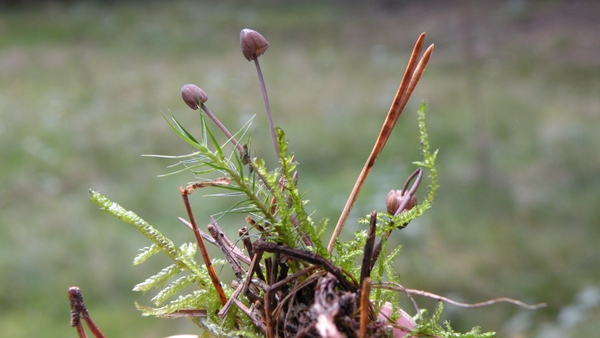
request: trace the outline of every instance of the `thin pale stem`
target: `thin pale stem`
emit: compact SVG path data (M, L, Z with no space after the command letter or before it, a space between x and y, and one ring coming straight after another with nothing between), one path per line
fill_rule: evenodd
M238 150L243 163L249 163L250 167L254 168L254 164L250 160L247 149L238 142L228 130L208 108L204 103L201 103L201 108L207 115L222 131L231 141ZM271 190L269 183L266 179L260 172L256 171L259 177L269 191ZM237 176L232 174L236 171L231 170L232 176ZM268 111L270 112L270 108ZM265 93L266 96L266 90Z
M429 47L419 61L417 62L418 57L421 51L425 33L418 38L412 53L406 70L396 95L385 120L371 153L368 158L353 188L334 230L328 246L328 253L332 252L336 239L339 235L365 181L387 141L398 119L410 97L426 66L433 50L433 44Z
M375 287L383 289L405 292L412 295L417 295L448 303L457 306L465 308L473 308L482 307L504 302L513 304L529 310L537 309L546 306L546 303L540 303L531 305L517 300L505 297L502 297L472 304L459 302L440 295L420 290L406 288L398 283L388 282L383 282L375 286Z
M237 148L240 153L242 157L245 156L246 151L244 148L234 137L228 130L220 121L208 108L204 103L201 103L201 107L202 109L206 114L218 127L231 141L236 148Z
M206 309L181 309L170 313L161 315L161 317L166 318L179 318L184 317L188 318L197 317L207 317L208 313Z
M266 110L270 128L271 135L275 150L276 156L279 160L280 155L275 128L273 120L265 83L262 73L258 58L254 58L255 65L256 67L262 94Z

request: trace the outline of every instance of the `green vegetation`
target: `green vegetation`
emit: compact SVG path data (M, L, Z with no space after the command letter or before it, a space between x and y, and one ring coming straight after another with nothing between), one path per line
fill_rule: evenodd
M213 197L221 196L242 198L226 211L216 213L219 219L228 214L246 215L257 220L248 223L253 229L243 231L243 237L260 239L285 248L297 249L329 259L334 266L347 275L355 290L363 278L363 268L359 263L365 253L369 236L367 230L356 232L354 240L347 242L335 242L336 253L329 255L321 240L327 222L316 225L305 210L306 204L296 186L298 172L294 156L288 154L288 144L281 129L276 129L279 168L268 171L263 159L249 157L245 149L238 155L238 144L234 134L223 146L219 144L200 112L201 134L197 139L173 117L169 124L180 137L196 149L192 154L177 156L156 156L181 159L176 165L185 168L172 173L191 172L200 181L190 186L209 187L224 189L226 193L206 195ZM136 214L121 207L96 191L90 190L92 200L104 211L135 227L153 243L143 248L133 262L136 266L162 251L173 263L134 287L134 291L146 292L156 288L161 289L152 299L157 308L135 304L144 316L163 317L192 309L206 311L207 315L189 319L211 334L218 336L254 336L261 334L255 319L251 320L234 307L221 317L218 313L224 308L217 291L211 284L210 270L207 266L215 263L221 266L228 264L223 259L215 258L209 263L200 264L196 262L196 242L183 243L180 248ZM374 213L360 223L379 224L371 236L380 235L383 254L367 260L368 264L374 259L373 267L368 276L377 284L398 283L399 279L393 265L399 253L399 247L387 255L386 244L392 230L405 227L431 207L437 188L436 151L431 154L425 122L425 103L419 109L419 123L420 141L423 160L414 163L428 170L431 182L424 201L397 215L382 213L383 218ZM453 337L475 338L480 337L496 337L494 332L480 334L478 326L463 334L455 332L448 321L444 327L439 325L444 307L441 302L431 319L426 316L428 310L421 310L413 333L418 336ZM387 303L394 308L399 308L398 295L401 291L376 287L369 297L379 310ZM307 261L289 256L286 260L286 276L305 270ZM310 278L301 275L293 280L289 287L294 289ZM221 280L225 287L227 298L237 297L227 281ZM244 278L252 278L236 272L237 282L242 285ZM308 293L306 289L299 288L287 294ZM187 286L198 286L188 294L183 294ZM187 191L195 188L180 188L181 195L188 195ZM233 142L230 156L224 145ZM261 263L268 267L269 260L280 260L274 256ZM249 309L252 302L249 298L242 303ZM245 134L247 126L236 134ZM340 292L345 286L339 279ZM403 210L397 204L392 210ZM221 177L210 180L214 173ZM211 224L216 225L217 220L212 218ZM198 108L195 100L191 107ZM251 168L246 175L247 164Z
M182 154L190 151L165 124L161 114L174 115L185 126L197 126L197 118L183 106L177 87L190 82L202 84L226 125L241 127L250 116L258 115L249 130L253 133L252 146L271 163L268 134L253 132L268 123L261 113L255 75L242 58L235 37L244 26L260 30L274 47L263 56L270 59L264 66L273 110L299 162L299 189L317 210L314 219L336 219L368 152L402 74L407 53L417 33L428 31L428 41L436 43L436 54L364 188L340 240L346 241L365 226L351 221L385 205L385 193L398 188L414 167L407 164L419 157L416 113L421 99L428 99L430 142L439 148L440 186L434 208L404 230L391 236L387 248L404 247L394 270L401 272L402 284L473 302L500 296L550 304L547 308L528 314L513 306L497 305L478 312L446 305L443 320L449 320L455 330L465 332L475 325L503 336L534 336L556 331L573 336L595 336L599 306L588 306L574 325L558 316L563 308L579 306L578 294L598 288L600 201L597 197L600 144L598 102L600 65L587 57L578 36L565 29L563 35L541 34L548 23L547 13L559 13L581 31L597 31L596 20L581 19L599 12L593 8L572 16L568 3L533 3L517 16L503 7L483 9L472 19L483 54L472 63L463 57L459 29L448 17L449 8L427 10L413 5L398 10L350 9L318 4L297 7L177 2L167 4L98 6L88 3L0 13L0 133L2 166L0 200L0 286L0 325L6 337L71 337L76 334L68 325L67 286L80 285L95 319L109 337L159 337L196 330L184 320L142 319L133 304L146 298L131 292L132 286L169 263L158 258L132 268L130 260L148 241L100 212L88 201L87 188L96 188L157 226L176 243L189 242L189 231L176 220L185 214L177 188L190 180L181 175L155 178L166 171L164 160L138 156L142 154ZM228 202L192 195L198 219L206 220L211 211L227 209ZM233 233L241 226L238 219L225 217L219 223L231 225ZM477 93L470 89L466 75L471 73ZM422 299L422 308L436 308Z

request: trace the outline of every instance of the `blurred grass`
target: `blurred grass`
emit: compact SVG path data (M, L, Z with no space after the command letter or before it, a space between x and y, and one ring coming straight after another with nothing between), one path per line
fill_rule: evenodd
M146 304L149 298L131 292L132 287L163 266L164 261L153 259L148 266L130 267L137 249L149 244L133 230L97 210L86 192L91 186L148 220L177 242L192 239L175 217L185 214L176 188L194 179L184 174L157 179L171 162L144 157L140 154L185 154L191 151L168 127L161 114L172 114L196 131L198 117L181 102L179 88L186 83L196 83L209 94L208 106L234 129L256 114L252 129L255 152L272 161L270 141L253 66L242 58L238 44L239 30L248 26L261 32L272 45L261 61L277 125L285 129L300 165L300 188L306 190L317 219L328 216L332 227L373 142L398 85L414 40L424 30L429 34L425 42L437 45L431 63L364 189L342 238L347 238L360 227L352 220L375 209L383 210L386 191L399 188L419 158L415 111L422 100L427 100L430 143L439 150L440 191L432 211L391 240L405 248L397 267L406 286L443 294L469 302L504 296L550 305L532 313L505 304L478 310L462 310L447 306L447 315L457 329L466 330L476 324L505 336L585 335L597 331L598 302L578 317L568 317L567 307L577 305L577 294L600 287L600 203L597 195L600 188L600 80L599 43L593 39L600 7L595 2L533 2L498 1L461 7L440 3L433 7L411 3L393 8L322 3L290 4L222 2L218 4L183 1L177 2L102 6L87 2L65 6L55 5L0 13L0 171L0 272L0 326L7 337L39 335L50 337L76 336L68 324L67 286L80 285L96 322L109 336L158 337L196 330L184 321L141 318L133 305L134 299ZM228 206L226 202L194 196L199 220ZM234 235L243 224L233 219L228 227Z

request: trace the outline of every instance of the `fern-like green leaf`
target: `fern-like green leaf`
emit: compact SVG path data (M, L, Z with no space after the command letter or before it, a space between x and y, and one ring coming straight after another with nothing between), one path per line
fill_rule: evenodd
M210 288L206 290L197 290L190 294L184 296L180 296L166 305L161 307L156 308L145 306L135 303L137 309L141 311L143 316L156 316L161 317L182 309L213 309L220 308L220 304L218 298ZM220 320L216 314L209 311L207 317L198 318L198 324L199 324L214 335L221 337L232 337L231 333L235 324L235 316L237 312L235 307L230 310L225 320Z
M167 286L156 295L156 296L151 299L157 307L158 306L162 305L167 299L173 296L180 291L185 287L193 283L197 280L197 277L193 275L186 275L188 276L183 276L174 281Z
M152 288L159 287L163 285L170 279L180 272L182 267L177 264L173 264L164 268L158 273L150 277L143 282L138 284L134 286L133 291L137 291L146 292Z
M136 302L136 307L142 312L142 316L163 316L174 312L183 309L203 309L201 300L204 296L205 298L207 292L203 290L198 290L190 294L183 296L179 296L176 300L172 301L167 305L161 307L155 308L141 305Z
M475 327L465 334L455 332L450 325L450 323L446 321L443 326L439 324L443 311L443 302L438 302L438 306L434 314L429 318L427 318L427 310L421 310L421 319L417 321L417 326L410 335L419 336L431 336L449 338L492 338L497 336L495 332L480 333L480 327Z
M100 206L101 210L114 216L129 224L134 226L155 244L160 247L163 252L168 256L173 259L177 258L178 251L172 241L162 235L162 234L136 214L131 211L128 211L116 203L111 201L107 198L94 190L90 189L90 193L92 197L93 202Z
M418 122L421 147L421 152L423 156L423 161L415 163L420 166L428 169L429 173L430 183L428 187L428 193L423 205L429 207L432 203L438 188L437 178L438 179L437 167L435 163L438 153L438 149L432 154L430 149L425 118L426 103L422 103L418 112Z
M153 243L151 246L140 249L140 253L135 257L133 261L133 265L138 265L144 262L149 258L162 250L161 249L158 245L154 244Z
M201 268L192 257L187 256L181 252L181 250L174 245L172 241L164 236L156 229L136 214L125 209L116 203L111 201L97 191L90 189L90 193L92 197L92 201L98 205L104 211L120 219L126 223L134 226L143 234L159 247L161 251L180 266L180 268L185 269L199 276L206 276L206 270Z

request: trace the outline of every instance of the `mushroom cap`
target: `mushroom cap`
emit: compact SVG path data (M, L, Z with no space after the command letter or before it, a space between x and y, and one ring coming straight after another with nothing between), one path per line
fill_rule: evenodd
M267 40L259 33L251 29L245 29L241 30L240 35L240 43L244 57L249 61L251 61L255 59L264 53L268 48L269 44Z
M202 89L197 86L193 84L185 84L181 89L181 93L183 101L188 105L191 109L196 110L199 108L199 104L206 102L208 98L206 94Z

